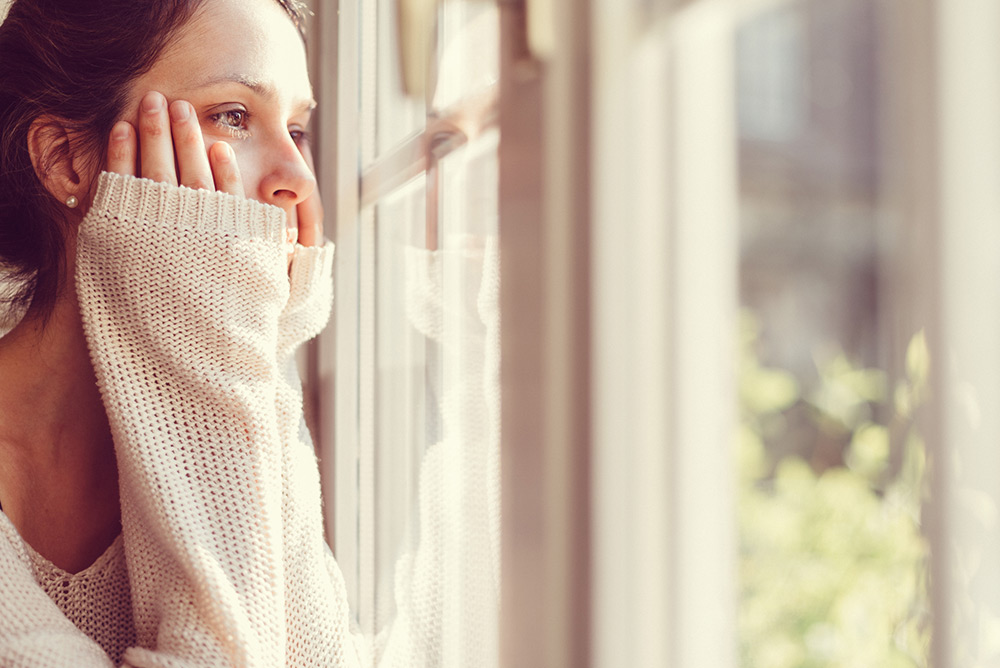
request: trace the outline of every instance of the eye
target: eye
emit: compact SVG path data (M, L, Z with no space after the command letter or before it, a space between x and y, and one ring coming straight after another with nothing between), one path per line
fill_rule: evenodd
M211 115L210 120L219 127L227 131L235 137L244 138L249 136L249 131L247 125L250 116L248 111L238 108L234 108L220 111Z
M289 128L289 133L295 143L300 146L309 144L311 139L311 135L308 131L298 127Z

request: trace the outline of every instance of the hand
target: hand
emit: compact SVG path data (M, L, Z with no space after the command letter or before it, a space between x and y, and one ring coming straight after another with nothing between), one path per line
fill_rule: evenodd
M169 103L162 94L154 91L145 95L140 104L138 138L134 126L125 121L118 122L112 130L109 145L107 171L125 175L140 176L154 181L196 189L214 190L245 198L245 191L234 151L226 141L216 141L207 151L195 110L189 102L180 99ZM295 216L290 216L288 241L309 245L321 244L323 211L318 193L314 193L296 207ZM313 169L311 152L306 147L302 154ZM289 243L288 262L291 262L294 245Z
M304 246L313 246L322 244L324 239L323 228L324 212L318 188L316 188L311 195L296 207L297 217L298 243ZM306 143L302 148L302 154L310 169L315 173L314 161L310 147Z
M197 189L216 190L240 197L246 196L233 148L223 141L215 142L207 152L197 117L191 104L182 100L176 100L168 105L165 97L157 92L150 92L141 100L139 115L139 138L130 122L121 121L113 127L109 144L107 171L126 175L139 176L155 181Z

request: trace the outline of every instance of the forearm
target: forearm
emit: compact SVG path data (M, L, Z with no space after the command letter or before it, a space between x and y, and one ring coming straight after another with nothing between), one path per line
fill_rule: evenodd
M294 355L297 348L320 331L326 323L331 312L333 245L328 243L323 246L296 248L290 272L291 295L279 321L278 366L283 371L278 387L276 406L282 442L286 444L283 454L283 524L286 561L285 566L286 618L289 640L288 666L309 665L308 657L322 657L326 666L366 666L364 642L350 632L350 614L342 574L329 552L324 536L319 472L313 444L303 416L302 388Z
M281 443L274 408L279 377L275 355L279 315L288 298L283 247L284 219L280 210L218 193L188 190L117 175L103 175L93 207L79 230L76 277L86 335L115 441L121 490L123 530L133 593L138 648L126 654L126 660L142 666L205 665L275 666L283 663L285 645L281 508Z

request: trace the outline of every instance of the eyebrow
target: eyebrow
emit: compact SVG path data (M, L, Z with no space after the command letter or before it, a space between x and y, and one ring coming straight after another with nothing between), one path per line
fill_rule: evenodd
M204 88L225 83L235 83L243 86L251 90L262 97L273 99L277 97L276 89L271 85L263 82L243 75L235 74L230 74L205 80L196 84L192 89ZM317 102L311 97L297 104L296 111L311 112L317 107Z

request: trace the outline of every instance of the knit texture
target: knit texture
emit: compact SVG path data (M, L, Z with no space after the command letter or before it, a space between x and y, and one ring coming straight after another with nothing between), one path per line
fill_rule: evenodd
M171 667L176 666L361 666L364 642L351 634L343 579L323 539L318 469L302 413L301 386L294 363L294 350L323 327L330 313L332 246L295 249L290 277L286 270L285 215L280 209L241 198L105 173L100 177L94 202L79 230L76 277L86 337L115 442L122 508L122 537L90 568L74 576L60 571L30 551L4 517L0 525L0 627L0 665L16 667L99 666Z
M406 320L458 365L445 384L430 386L440 405L441 434L423 453L413 520L394 569L391 596L394 613L372 644L351 630L344 579L323 537L318 466L302 414L302 393L293 353L328 322L332 297L332 246L295 248L290 272L286 272L283 213L279 209L218 193L192 190L104 173L94 203L79 231L77 283L87 340L114 435L121 489L123 533L93 565L78 574L65 573L34 552L0 512L0 664L3 668L275 666L372 666L373 654L380 668L490 667L498 663L499 537L499 261L495 237L484 248L449 251L404 250ZM461 285L463 299L446 299L444 285Z
M122 538L118 537L94 563L80 573L72 574L59 568L34 551L28 544L22 541L15 528L4 514L0 512L0 554L5 551L4 538L19 561L18 566L4 565L0 574L15 570L23 572L24 566L28 567L33 578L69 621L101 647L116 665L120 663L126 648L136 642L132 616L129 583ZM33 606L19 606L9 614L23 614L25 607L30 610ZM46 604L45 609L52 611Z

